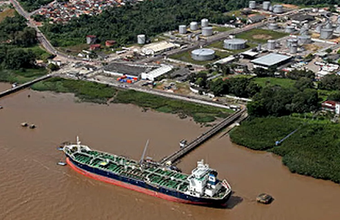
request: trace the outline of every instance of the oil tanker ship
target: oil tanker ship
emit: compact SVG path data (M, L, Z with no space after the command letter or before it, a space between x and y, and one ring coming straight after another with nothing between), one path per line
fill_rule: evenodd
M67 144L62 148L66 155L66 162L70 167L79 173L94 179L109 183L157 197L172 201L206 206L221 207L225 206L231 195L232 190L229 184L226 180L221 181L217 179L217 171L212 169L201 161L197 161L197 167L193 169L191 174L185 174L172 169L168 166L144 159L145 149L141 160L137 161L128 158L90 149L90 147L81 144L77 137L77 143L73 144Z

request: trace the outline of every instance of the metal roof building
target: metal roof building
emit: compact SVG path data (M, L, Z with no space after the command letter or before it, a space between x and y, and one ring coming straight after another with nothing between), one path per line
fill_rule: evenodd
M254 65L254 69L258 67L267 69L270 67L277 65L281 65L286 62L290 60L293 57L280 54L274 53L270 53L270 54L260 57L251 61Z

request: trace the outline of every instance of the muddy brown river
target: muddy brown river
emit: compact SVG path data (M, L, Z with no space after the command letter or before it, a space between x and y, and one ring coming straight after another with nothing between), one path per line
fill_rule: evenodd
M31 91L27 89L1 99L0 104L4 108L0 110L0 200L0 220L43 219L72 219L76 220L93 219L137 219L141 220L166 219L197 219L264 220L301 220L340 219L340 185L329 181L319 180L291 173L282 164L280 158L270 153L252 151L231 143L227 134L220 133L184 158L178 166L185 172L190 172L196 165L196 160L203 159L219 172L219 178L226 178L230 183L234 192L226 209L210 208L171 202L87 178L75 172L67 166L59 166L55 164L65 159L61 151L57 150L58 145L65 141L74 141L78 134L82 143L95 149L126 156L139 160L147 139L150 140L147 155L157 160L179 148L178 142L182 139L191 140L209 128L202 128L189 119L181 120L175 115L159 113L151 111L142 112L140 108L132 105L113 104L109 106L86 103L75 103L73 95ZM275 199L271 205L263 205L255 202L256 195L263 192L271 194ZM37 126L35 130L19 126L23 122L33 123ZM0 91L10 88L10 84L0 84Z

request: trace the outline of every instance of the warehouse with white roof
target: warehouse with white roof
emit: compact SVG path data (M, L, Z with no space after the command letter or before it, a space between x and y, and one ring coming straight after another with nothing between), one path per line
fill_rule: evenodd
M276 53L270 53L270 54L260 57L251 61L253 64L254 68L262 68L267 69L273 66L280 66L288 62L292 57Z

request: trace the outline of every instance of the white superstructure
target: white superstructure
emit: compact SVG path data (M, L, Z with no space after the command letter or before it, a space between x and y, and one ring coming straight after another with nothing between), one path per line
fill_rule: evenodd
M216 170L209 168L209 164L204 164L203 160L197 162L197 166L194 170L193 169L191 174L187 179L189 183L188 192L189 194L199 196L208 196L212 197L223 187L225 187L227 191L232 189L225 179L222 182L217 180L217 174L218 174Z

